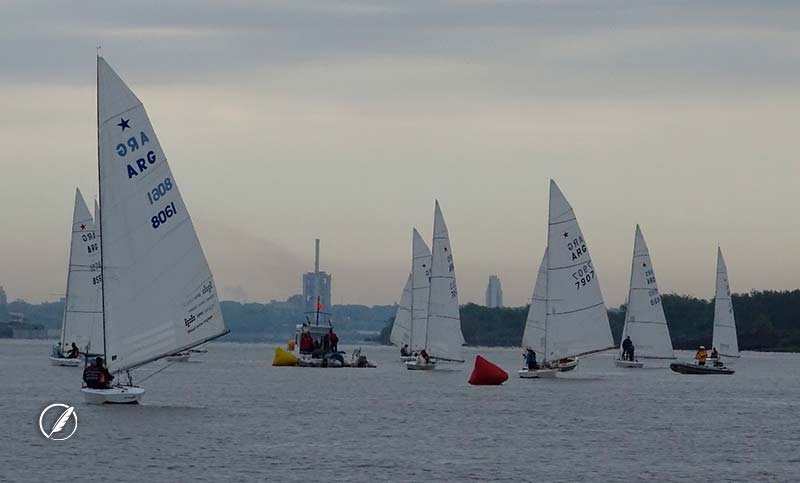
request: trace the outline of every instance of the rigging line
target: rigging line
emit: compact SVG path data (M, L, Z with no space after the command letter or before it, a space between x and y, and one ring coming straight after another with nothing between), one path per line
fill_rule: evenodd
M177 361L173 361L175 362L171 362L165 366L151 374L138 381L140 383L141 383L145 381L155 375L159 373L177 363Z

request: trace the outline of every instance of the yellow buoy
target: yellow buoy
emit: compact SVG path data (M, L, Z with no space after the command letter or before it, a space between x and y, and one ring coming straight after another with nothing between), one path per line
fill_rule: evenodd
M275 354L272 365L275 366L294 366L297 364L298 360L296 356L280 347L275 347Z

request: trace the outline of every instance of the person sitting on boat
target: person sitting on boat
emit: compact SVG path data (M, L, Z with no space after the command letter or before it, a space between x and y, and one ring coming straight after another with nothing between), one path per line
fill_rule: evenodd
M698 365L705 365L706 363L707 357L707 353L704 346L701 345L698 350L696 354L695 358L697 361Z
M303 332L300 337L300 353L309 353L313 352L314 348L314 341L310 333L306 332Z
M410 356L411 356L411 352L409 349L408 344L405 344L400 350L401 356L405 357Z
M719 359L719 355L717 349L714 347L712 347L712 349L710 357L712 359Z
M628 347L628 360L632 362L634 361L635 347L631 341Z
M525 356L526 360L526 364L529 371L538 369L538 365L535 351L531 348L527 346Z
M71 347L67 357L72 359L77 358L80 356L80 352L75 342L71 343Z
M332 352L338 352L338 343L339 339L335 332L334 332L332 328L329 331L330 344L330 348Z
M420 359L423 363L430 363L430 357L425 349L422 349L419 354L417 361L419 363L420 363Z
M629 351L633 344L632 343L629 336L628 336L623 340L622 345L622 351L621 360L628 360L629 355Z
M111 382L114 378L104 366L102 357L96 357L94 364L86 367L83 374L83 380L86 384L88 388L95 389L106 389L110 387Z
M58 343L54 345L51 351L51 356L55 358L61 358L62 356L62 345L60 341Z

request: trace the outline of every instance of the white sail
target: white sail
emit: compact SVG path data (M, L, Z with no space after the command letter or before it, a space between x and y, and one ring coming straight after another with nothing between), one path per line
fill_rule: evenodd
M71 236L71 242L64 316L62 326L62 346L67 350L73 342L78 346L81 352L102 353L103 349L101 282L100 259L100 242L93 218L88 209L80 190L76 189Z
M437 200L435 208L432 253L430 288L426 345L428 353L433 357L448 359L461 360L461 347L464 341L461 329L457 287L453 256L450 245L448 231Z
M583 355L613 348L614 346L606 309L600 288L597 274L593 264L584 238L572 208L554 181L550 183L547 265L548 269L547 284L547 322L546 326L547 348L544 360L552 360Z
M430 286L431 264L431 251L416 229L413 230L412 294L411 306L412 310L411 349L417 351L424 348L428 321L428 310Z
M721 355L729 357L740 357L738 343L735 320L731 297L726 264L720 248L718 248L716 279L715 305L713 331L713 345Z
M103 263L104 317L107 366L113 373L133 368L164 356L197 346L226 333L213 278L177 184L158 139L141 102L105 61L98 56L98 126L102 255Z
M398 308L394 319L390 336L390 342L396 346L402 347L407 344L411 344L411 290L412 276L410 273L404 287Z
M627 309L622 339L629 335L634 346L636 356L646 358L675 359L668 327L663 308L654 270L646 243L638 224L636 226Z
M546 350L546 340L547 286L547 248L541 261L537 275L522 340L522 348L531 347L536 353L544 355Z

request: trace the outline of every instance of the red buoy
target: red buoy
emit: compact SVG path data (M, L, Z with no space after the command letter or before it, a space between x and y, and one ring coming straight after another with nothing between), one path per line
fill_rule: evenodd
M498 366L487 360L478 354L476 357L475 364L472 374L468 382L472 385L500 385L508 379L508 373Z

